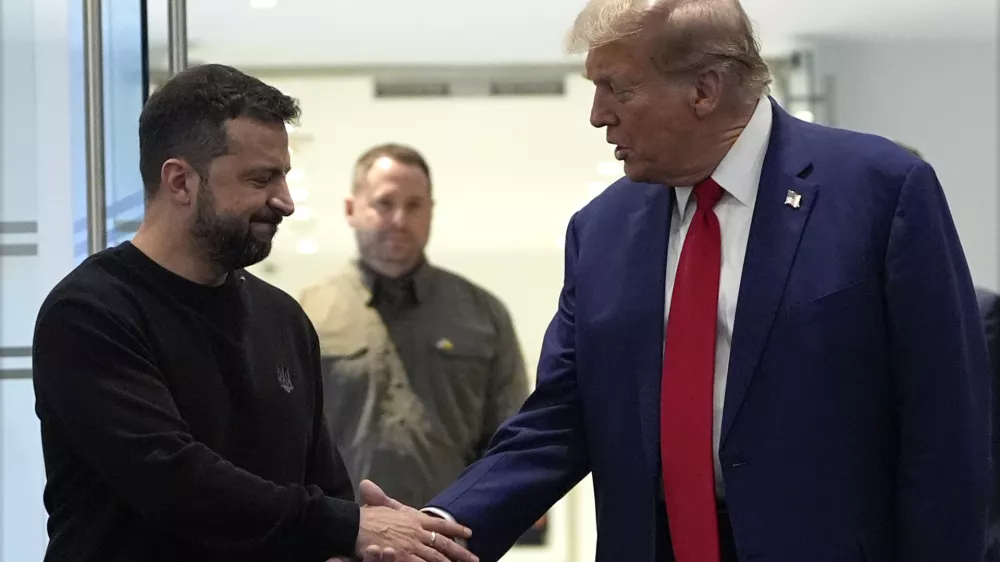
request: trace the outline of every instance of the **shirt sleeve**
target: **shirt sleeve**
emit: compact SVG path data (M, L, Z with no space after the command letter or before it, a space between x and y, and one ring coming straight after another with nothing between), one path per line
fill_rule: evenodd
M75 296L55 299L43 307L36 326L34 356L36 398L41 422L62 433L75 452L94 470L103 475L114 495L175 539L218 555L247 555L315 560L354 554L360 514L357 504L326 495L320 485L279 485L238 468L192 437L190 429L181 417L162 373L158 371L150 344L136 322L96 298ZM320 443L315 454L325 454Z
M512 321L508 312L502 303L494 301L494 321L498 332L497 351L492 362L484 411L484 419L480 455L484 453L492 437L502 423L515 414L525 402L528 394L528 385L524 360Z
M327 495L352 502L356 501L353 486L341 454L333 443L331 433L324 414L324 399L322 365L318 337L310 322L309 326L310 340L310 362L313 366L313 371L315 379L316 397L314 416L314 443L307 476L307 484L314 484L324 491Z

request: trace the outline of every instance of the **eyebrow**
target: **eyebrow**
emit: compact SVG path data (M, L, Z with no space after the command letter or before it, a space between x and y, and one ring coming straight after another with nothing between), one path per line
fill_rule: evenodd
M287 175L291 170L291 166L285 166L284 168L273 166L257 166L249 169L246 173L248 175L258 175L264 173L271 175Z

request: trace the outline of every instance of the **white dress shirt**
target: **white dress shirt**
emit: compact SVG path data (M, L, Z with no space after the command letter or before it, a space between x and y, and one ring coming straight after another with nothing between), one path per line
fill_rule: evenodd
M717 494L723 498L721 467L718 454L729 359L739 291L752 217L764 159L770 137L773 116L769 98L765 96L761 100L747 125L711 177L724 189L723 196L714 209L720 223L722 250L722 265L719 290L714 389L713 440ZM667 254L665 308L665 326L669 312L679 257L685 238L696 208L696 203L691 196L693 186L675 188L675 201L673 205ZM454 522L453 516L438 508L426 508L422 510Z
M769 141L773 116L769 99L763 96L747 125L711 177L725 190L714 210L721 225L722 258L717 317L714 387L713 440L717 494L723 498L722 472L718 454L731 346L740 286L752 217L764 159ZM669 314L678 263L685 238L696 208L696 201L691 197L693 186L675 188L675 199L672 211L667 255L665 309L665 325Z

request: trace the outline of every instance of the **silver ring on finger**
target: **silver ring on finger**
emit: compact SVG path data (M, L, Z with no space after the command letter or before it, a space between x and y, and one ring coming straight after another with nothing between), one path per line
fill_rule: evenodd
M436 541L437 537L437 533L432 531L431 536L430 543L429 541L429 546L433 547Z

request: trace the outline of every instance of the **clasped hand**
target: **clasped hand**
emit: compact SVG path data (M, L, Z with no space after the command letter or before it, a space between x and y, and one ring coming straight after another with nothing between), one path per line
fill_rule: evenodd
M472 532L464 526L422 513L416 509L404 505L389 497L376 485L366 479L361 485L362 504L360 525L356 547L356 556L366 562L478 562L478 558L452 539L468 539ZM327 562L347 562L346 559L336 558Z

